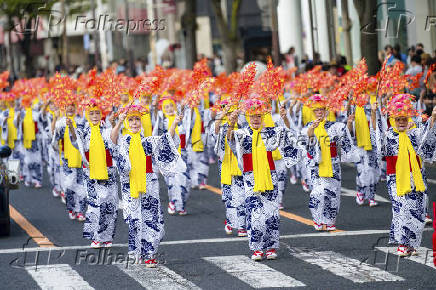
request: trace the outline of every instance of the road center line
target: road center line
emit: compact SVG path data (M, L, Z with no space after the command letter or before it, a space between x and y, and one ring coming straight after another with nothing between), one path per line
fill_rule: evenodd
M312 233L284 235L280 236L280 239L288 239L320 237L338 237L349 236L372 235L382 235L389 234L389 230L360 230L358 231L327 232L316 232ZM72 250L87 249L91 249L91 247L87 245L85 246L74 246L54 247L50 248L46 247L18 248L6 249L0 250L0 254L10 254L28 252L36 252L59 251ZM169 245L191 244L210 243L242 242L246 242L249 238L234 237L229 238L213 238L207 239L187 240L165 241L160 244L164 246ZM121 247L126 247L129 245L127 244L113 244L112 248ZM434 230L431 228L425 228L424 230L425 232Z
M37 243L39 247L54 247L54 244L46 237L35 227L22 215L11 205L9 205L10 213L11 218Z
M280 210L280 215L286 218L305 224L311 226L313 226L313 221L310 219L305 218L289 212L283 211L285 210ZM212 186L210 185L205 185L204 187L208 190L214 193L221 195L222 193L220 189ZM333 232L342 232L342 230L337 230Z

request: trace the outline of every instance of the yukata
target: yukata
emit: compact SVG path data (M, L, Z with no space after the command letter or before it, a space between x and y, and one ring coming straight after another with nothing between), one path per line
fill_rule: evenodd
M314 222L319 225L335 226L336 222L336 218L338 214L340 206L341 184L341 162L357 162L359 157L354 146L348 129L344 123L326 121L319 124L324 126L330 141L330 151L332 171L332 177L323 177L319 176L319 167L322 160L321 148L316 136L309 138L306 148L307 152L308 167L310 171L312 190L310 194L309 206ZM309 122L306 127L302 130L302 137L307 137L307 131L312 122ZM339 146L341 155L338 154L338 148ZM321 143L326 140L322 137Z
M219 159L218 170L219 168L219 175L221 179L222 200L226 208L226 225L239 230L246 230L246 216L245 199L244 180L241 172L238 167L236 157L231 150L226 151L226 136L229 125L228 123L222 124L218 134L215 134L215 126L218 124L215 121L215 125L211 127L211 132L212 140L215 144L215 152ZM229 158L229 161L232 167L231 159L234 158L236 163L237 168L231 168L232 170L236 170L235 175L231 174L231 181L227 182L222 177L222 169L223 163L226 158ZM230 153L230 158L225 155ZM224 184L223 181L229 184Z
M356 189L357 193L361 195L364 200L374 200L376 191L376 186L379 181L381 169L380 168L377 152L376 135L375 130L373 130L371 118L370 119L371 110L370 105L365 105L364 110L368 125L369 129L370 139L371 148L363 146L359 146L358 142L356 140L356 149L358 153L359 157L359 161L355 163L357 172L356 179ZM359 133L355 131L355 135L357 139L357 135Z
M424 183L425 190L421 192L416 190L415 183L411 172L411 191L401 196L397 194L397 182L396 165L399 149L399 134L392 126L383 134L377 126L377 140L379 144L378 148L379 158L384 157L386 160L386 180L388 192L392 203L392 221L390 229L389 244L398 244L412 248L416 248L420 246L422 237L422 233L425 225L425 209L428 197L426 191L427 185L425 181L425 171L423 165L423 161L433 162L436 158L434 153L436 149L436 127L429 128L431 119L419 128L413 128L407 131L406 133L410 140L416 155ZM406 164L404 166L409 167L411 166Z
M154 258L158 250L159 245L164 235L164 221L159 194L159 189L158 172L160 171L164 176L173 175L178 172L182 168L184 164L180 167L181 158L177 150L178 145L180 138L176 135L172 139L169 133L158 136L144 137L141 132L141 138L142 144L146 158L146 193L140 193L138 198L132 197L130 190L130 175L131 165L129 157L129 147L132 136L128 134L119 137L118 144L115 155L120 176L123 204L124 220L128 225L129 229L128 244L129 255L146 260Z
M186 134L185 127L187 114L185 114L184 119L177 127L176 134L178 134L180 140L178 149L182 162L177 162L178 169L177 169L175 174L164 176L165 181L168 187L169 202L174 203L176 212L184 211L186 207L186 204L190 194L191 183L190 176L190 172L192 165L188 162L188 158L186 146ZM158 115L155 127L153 129L153 136L160 136L166 134L168 131L168 120L164 117L162 112L158 112Z
M89 149L91 138L91 129L89 123L78 124L76 131L79 139L78 146L82 155L82 159L87 166L83 169L84 184L86 188L87 195L86 199L87 207L83 231L83 237L90 240L100 242L112 242L115 234L118 205L118 192L117 169L112 159L114 148L114 144L110 141L111 127L105 128L103 124L100 127L100 132L103 139L106 155L106 161L108 176L108 180L98 180L90 178L89 160Z
M23 153L24 149L22 145L21 137L22 133L19 129L19 124L17 124L17 118L19 111L16 113L14 108L10 108L3 111L1 116L2 132L2 137L5 142L5 145L8 145L12 151L12 155L8 158L13 159L20 160L20 172L22 170L24 155ZM13 126L14 130L11 130Z
M28 108L21 111L21 121L19 125L20 129L22 132L22 144L24 148L23 155L22 173L24 178L25 183L29 185L33 183L41 185L43 176L42 151L42 137L41 126L39 126L41 114L38 110L33 110L32 108ZM30 117L33 124L33 128L26 128L24 124L27 114L32 114ZM34 130L35 135L33 139L25 140L26 136L24 130Z
M42 123L43 131L42 129L43 150L47 150L46 164L47 162L47 171L49 178L49 180L53 187L53 189L56 193L60 193L62 190L60 183L61 181L61 174L60 159L59 152L56 152L51 144L53 137L53 133L51 129L51 125L53 120L53 113L46 112L42 117Z
M254 178L252 156L252 150L253 130L249 127L233 131L234 140L228 143L234 152L236 152L239 167L242 171L244 183L247 230L249 239L249 248L253 251L259 251L279 248L279 228L280 222L278 196L278 178L274 162L272 156L272 152L282 146L284 156L288 168L298 162L298 150L293 145L296 141L295 137L290 133L289 129L282 127L266 127L262 128L259 134L263 141L265 146L273 186L273 190L267 190L263 192L254 192Z
M207 137L205 133L205 121L204 117L206 112L197 107L187 110L186 113L189 125L185 130L190 133L187 136L188 143L187 141L188 162L191 166L190 173L191 187L196 187L202 184L206 183L209 170L209 163L208 156L206 148L206 141ZM198 136L194 137L193 133L196 129L195 126L198 126L197 130L201 132ZM200 120L197 121L198 116ZM194 140L195 137L198 140Z
M60 160L61 162L61 186L66 198L66 206L68 211L85 214L86 210L86 190L84 181L82 165L75 167L69 167L68 161L65 157L65 152L64 147L65 143L64 138L66 127L66 117L63 117L56 122L54 135L53 133L52 147L61 152ZM77 125L81 124L84 122L83 118L75 117L74 120ZM74 147L78 148L77 140L71 142ZM71 138L71 131L69 137Z

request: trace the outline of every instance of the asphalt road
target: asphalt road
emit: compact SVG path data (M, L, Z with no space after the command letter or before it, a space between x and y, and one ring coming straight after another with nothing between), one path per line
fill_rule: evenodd
M353 197L355 182L355 169L351 166L343 165L343 194L335 233L317 232L308 223L311 217L308 207L308 194L303 191L300 185L289 185L284 196L285 208L282 212L280 229L282 237L278 260L256 263L249 260L250 255L247 239L226 235L224 231L224 208L220 195L210 190L194 190L188 202L188 216L169 216L164 208L166 233L158 255L159 265L157 269L147 269L142 265L133 265L126 259L128 230L120 209L114 245L111 249L88 249L89 241L82 238L82 224L68 219L65 205L51 195L47 180L41 189L20 188L11 192L10 202L14 209L26 219L33 229L49 240L56 248L39 247L33 230L33 238L22 228L23 220L11 221L11 236L0 238L0 289L137 289L143 287L153 289L243 289L279 287L286 288L296 287L338 289L363 288L436 289L436 270L431 261L432 251L425 251L432 248L431 239L433 231L430 225L425 229L420 256L408 259L399 259L394 253L395 248L388 248L387 239L391 218L391 209L384 181L379 184L377 191L380 200L379 207L357 206ZM436 201L436 172L436 168L428 168L427 176L435 181L429 185L430 201ZM208 184L219 188L216 165L211 165ZM166 186L161 183L161 202L166 206L168 200Z

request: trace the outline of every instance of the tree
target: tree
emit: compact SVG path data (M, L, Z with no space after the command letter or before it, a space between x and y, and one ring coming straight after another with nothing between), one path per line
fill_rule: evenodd
M230 23L229 23L227 15L223 9L222 0L212 0L212 6L216 16L217 20L218 29L220 33L221 39L221 45L223 50L224 58L224 65L227 73L231 73L237 69L237 53L240 47L240 39L238 33L238 16L240 9L242 0L232 0L230 19ZM224 0L225 4L228 2Z
M377 25L376 23L377 1L368 1L354 0L354 5L357 11L359 18L361 30L360 37L361 35L360 44L362 57L364 57L368 66L368 74L373 75L377 73L378 67L378 40L376 31L374 29ZM368 29L373 24L373 30Z
M5 30L7 30L9 34L9 62L12 69L15 61L13 57L11 38L10 36L12 31L13 31L20 35L18 43L25 58L26 77L32 77L36 71L33 65L33 56L31 53L32 42L36 41L37 27L42 17L48 18L53 13L52 8L56 0L41 1L23 0L3 0L0 6L0 13L6 16L8 20L8 25ZM63 0L62 2L61 13L65 16L81 13L89 9L89 5L86 1L74 0ZM66 19L63 19L63 33L62 40L63 46L62 61L67 62ZM15 77L15 71L11 70L12 77Z
M185 0L185 11L182 17L182 25L185 29L185 36L186 58L186 64L187 68L193 68L194 63L195 63L197 58L196 43L196 31L197 27L196 20L196 0Z

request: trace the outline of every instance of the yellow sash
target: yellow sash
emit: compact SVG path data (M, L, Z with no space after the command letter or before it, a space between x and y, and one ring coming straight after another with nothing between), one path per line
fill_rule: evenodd
M195 122L192 130L192 134L191 138L192 142L192 148L194 152L203 152L204 150L204 145L201 138L201 134L202 124L201 115L199 111L198 107L194 107L195 118Z
M129 148L129 158L131 166L129 175L130 181L130 191L131 197L135 198L139 198L139 193L146 193L146 157L145 152L142 145L140 133L134 133L128 132L132 136L131 138Z
M70 138L69 129L69 128L67 124L65 128L64 139L64 157L67 161L68 167L73 168L80 168L82 164L82 160L80 152L72 145ZM76 128L77 126L74 120L74 118L69 117L72 121L73 123L73 127Z
M425 187L422 175L421 170L418 163L416 153L412 145L409 137L406 132L398 132L394 127L394 131L399 134L399 145L398 156L396 164L396 180L397 196L403 196L411 192L411 188L410 167L412 168L412 173L413 179L417 192L425 192Z
M144 132L144 137L147 137L152 135L152 126L151 117L151 113L148 113L141 116L141 121Z
M327 121L334 122L336 121L336 116L334 112L332 111L330 111L327 117ZM315 120L315 117L314 118Z
M253 129L252 142L252 161L253 165L254 185L254 192L264 192L268 190L273 190L274 188L272 181L271 173L267 156L266 148L260 134L261 128L258 130Z
M91 129L90 141L89 150L89 161L90 175L90 179L103 180L108 180L108 172L106 158L106 150L100 129L100 124L94 125L89 121L89 125Z
M10 108L9 111L9 116L7 120L8 132L7 140L8 142L8 146L13 150L15 146L15 140L17 140L17 130L14 124L15 113L15 109L14 108Z
M367 151L372 150L372 146L370 136L370 130L368 124L367 118L363 107L359 106L356 106L355 117L355 123L356 133L357 145L358 147L362 147Z
M25 116L23 120L23 144L24 148L29 149L32 147L32 141L36 139L35 124L33 120L32 111L32 109L33 108L29 107L25 109Z
M323 122L320 122L317 128L315 128L314 133L320 145L321 151L321 161L319 165L319 176L322 177L333 177L333 173L331 156L330 145L330 140L326 130L325 129L325 121L321 121Z
M312 109L309 107L305 105L303 105L302 110L302 119L303 125L305 125L310 122L316 119Z
M227 136L225 136L225 151L223 161L221 167L221 182L222 184L231 185L232 181L232 176L238 176L242 175L242 174L238 166L238 164L237 160L235 156L231 150L229 144L228 146ZM235 124L235 129L237 129L237 124Z

